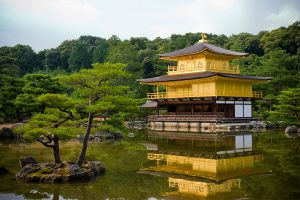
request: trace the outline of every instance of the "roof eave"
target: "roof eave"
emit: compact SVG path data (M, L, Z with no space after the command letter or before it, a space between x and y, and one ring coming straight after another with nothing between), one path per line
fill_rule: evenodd
M164 54L159 54L160 58L161 59L168 60L168 59L172 60L176 60L175 58L181 57L184 56L189 56L205 52L206 51L216 54L221 55L233 57L237 58L244 57L250 54L246 53L241 54L243 55L226 54L217 52L215 52L207 48L206 48L201 51L196 52L187 54L183 54L172 56L167 56L169 55L164 56Z

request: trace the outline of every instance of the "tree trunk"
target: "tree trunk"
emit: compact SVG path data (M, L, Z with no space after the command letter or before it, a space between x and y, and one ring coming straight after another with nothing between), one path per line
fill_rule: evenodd
M20 111L17 107L16 110L15 109L16 113L16 115L19 123L20 122L22 121L20 113Z
M58 136L54 136L53 140L54 144L53 151L54 155L55 163L61 163L60 155L59 146L59 138Z
M83 145L80 156L79 156L77 161L77 165L81 166L83 163L85 159L87 147L88 147L88 143L91 130L93 119L93 114L89 112L88 119L88 123L85 134L83 142Z

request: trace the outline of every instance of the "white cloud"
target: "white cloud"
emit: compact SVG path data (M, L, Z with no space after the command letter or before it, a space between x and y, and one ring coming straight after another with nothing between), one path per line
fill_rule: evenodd
M65 30L69 29L70 31L74 30L78 31L85 28L90 28L91 24L96 23L100 18L100 12L91 4L82 2L78 0L27 0L23 1L15 0L10 0L6 2L13 7L13 13L17 17L24 23L32 23L43 27L46 26L50 26Z
M277 28L278 24L280 24L283 26L289 25L298 20L300 20L300 11L296 8L290 5L288 5L283 7L277 12L270 13L270 14L266 16L265 21L266 19L267 29Z
M111 0L0 0L0 45L20 43L32 45L34 49L39 49L54 47L64 40L77 38L81 35L93 35L107 38L112 35L116 35L123 39L133 36L145 36L151 39L158 37L169 37L172 33L179 34L183 34L189 32L209 32L217 34L238 34L241 32L248 32L256 34L259 30L270 30L282 26L286 26L300 19L300 4L299 0L212 0L129 0L125 1Z

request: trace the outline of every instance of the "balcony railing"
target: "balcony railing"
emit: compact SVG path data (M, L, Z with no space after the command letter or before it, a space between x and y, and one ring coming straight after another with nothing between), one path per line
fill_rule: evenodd
M216 120L224 118L224 113L212 114L211 112L210 114L203 115L205 114L199 115L160 115L148 115L147 117L147 121L152 122L189 122L208 121L212 121L216 122Z
M263 94L262 96L262 92L258 91L253 91L252 93L252 97L257 98L262 98Z
M239 66L228 66L224 67L222 66L218 66L212 65L214 66L187 66L183 67L177 66L168 66L168 75L172 75L185 73L200 72L205 71L222 72L226 73L239 74L240 72Z
M165 99L182 98L189 98L204 97L208 97L217 96L209 93L205 94L192 92L159 92L157 93L147 93L147 99L153 100L158 99ZM258 98L262 98L262 92L254 91L252 92L252 96L243 95L237 96L239 95L226 95L224 96L232 97L247 97ZM225 95L221 95L223 96Z

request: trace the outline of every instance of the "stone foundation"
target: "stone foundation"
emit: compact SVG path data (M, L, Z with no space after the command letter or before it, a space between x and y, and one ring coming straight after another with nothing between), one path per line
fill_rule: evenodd
M241 131L248 131L252 129L253 129L253 124L252 126L251 122L247 123L226 123L206 122L149 122L147 126L148 129L154 131L169 131L190 132L202 132L206 133L213 132L222 132Z

